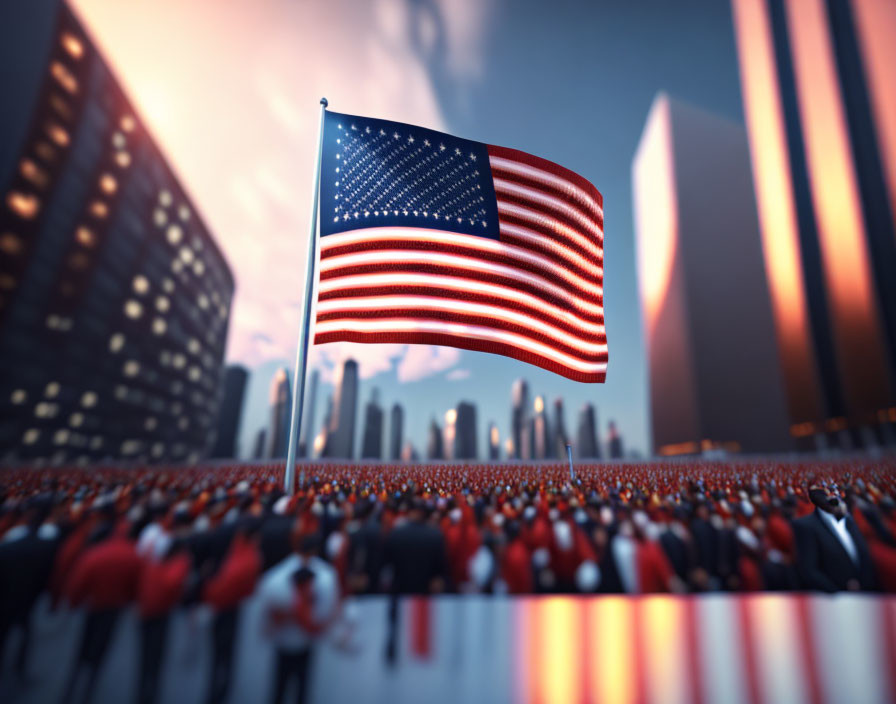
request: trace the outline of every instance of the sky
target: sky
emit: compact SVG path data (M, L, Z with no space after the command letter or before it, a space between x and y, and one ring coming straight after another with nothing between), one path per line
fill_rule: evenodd
M488 421L496 421L503 441L509 433L511 383L519 377L529 380L530 394L564 398L567 431L574 434L578 410L588 401L597 407L600 437L614 418L628 448L644 454L650 446L647 368L635 266L630 165L653 98L661 91L742 124L743 120L730 5L725 1L545 2L534 0L156 0L73 0L73 4L113 67L223 249L235 276L237 288L231 318L226 358L252 370L239 440L242 454L250 453L255 433L268 422L267 402L271 378L278 367L292 368L300 314L320 96L327 96L332 110L418 124L476 140L524 150L566 166L590 180L603 193L605 214L605 313L610 357L606 384L582 384L505 357L431 346L330 344L312 348L311 363L323 377L316 412L318 426L341 361L352 356L360 365L358 432L372 388L379 388L381 404L405 406L406 437L422 451L429 422L465 399L477 404L480 449L484 447Z

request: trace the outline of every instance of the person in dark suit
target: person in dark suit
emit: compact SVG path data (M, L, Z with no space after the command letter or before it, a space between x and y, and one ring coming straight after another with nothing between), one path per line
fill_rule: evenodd
M828 592L870 590L875 588L873 569L868 546L853 518L846 513L845 505L838 495L825 487L814 485L809 489L809 498L816 507L814 512L793 522L797 553L797 564L803 588Z

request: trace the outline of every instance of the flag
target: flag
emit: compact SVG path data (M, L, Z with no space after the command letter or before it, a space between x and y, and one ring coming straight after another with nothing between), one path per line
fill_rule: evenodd
M516 150L489 145L406 124L326 112L321 162L320 219L320 263L315 344L342 341L373 343L417 343L450 346L511 356L581 382L604 382L608 358L603 307L603 215L601 194L586 179L549 161Z

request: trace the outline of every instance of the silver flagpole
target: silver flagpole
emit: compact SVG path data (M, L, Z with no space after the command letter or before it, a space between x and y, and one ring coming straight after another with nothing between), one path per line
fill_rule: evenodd
M313 293L316 274L318 209L320 177L325 114L328 102L324 96L320 101L320 114L317 153L313 178L313 190L310 222L304 295L304 307L297 344L290 427L284 482L284 489L288 495L293 495L295 490L296 450L302 416L308 349L312 324ZM300 485L304 485L304 468L300 478ZM306 438L306 442L313 442L313 438Z

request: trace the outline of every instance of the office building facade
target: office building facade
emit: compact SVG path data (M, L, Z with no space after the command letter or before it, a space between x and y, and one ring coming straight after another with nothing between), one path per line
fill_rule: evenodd
M223 385L223 395L217 425L217 436L211 456L215 458L228 459L234 459L237 455L237 441L245 391L248 378L248 371L242 365L228 365L225 370Z

